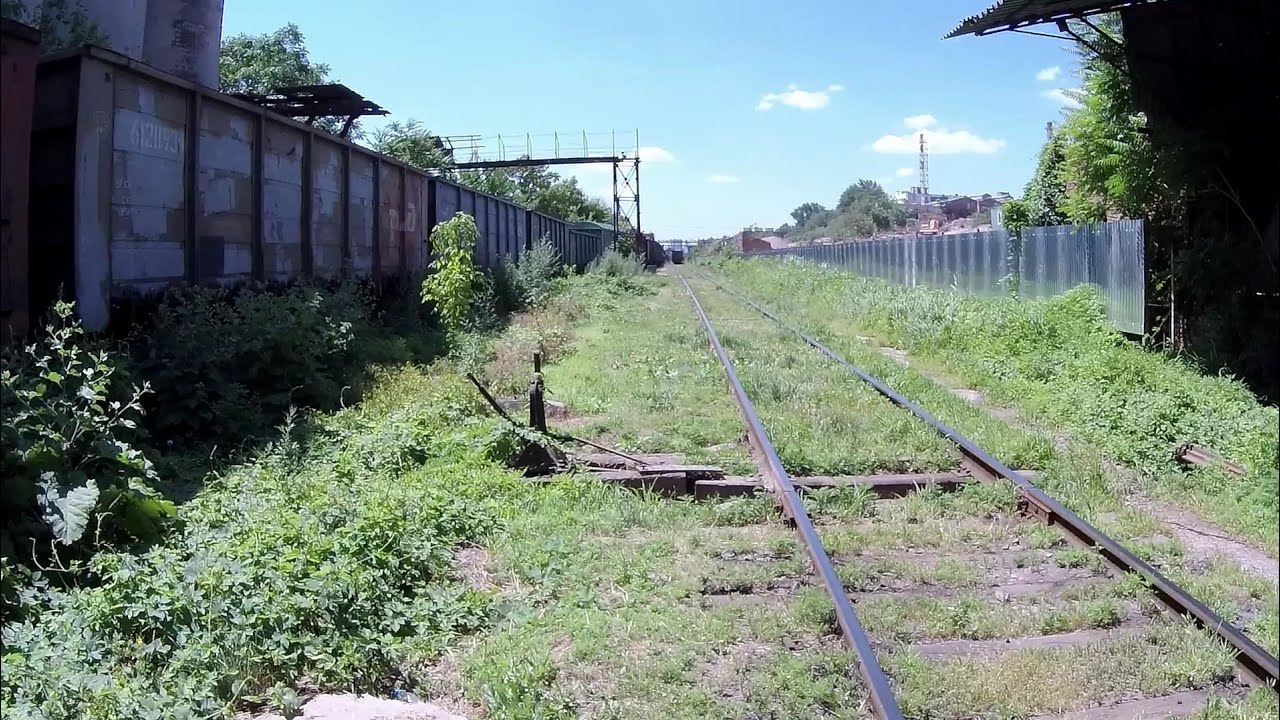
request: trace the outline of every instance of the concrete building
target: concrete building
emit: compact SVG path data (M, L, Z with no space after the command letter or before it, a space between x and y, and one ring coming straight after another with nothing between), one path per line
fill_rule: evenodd
M224 0L21 0L25 21L34 23L45 14L49 14L48 23L62 42L76 42L70 36L74 30L89 28L94 43L182 78L212 88L218 88L218 62L221 43Z

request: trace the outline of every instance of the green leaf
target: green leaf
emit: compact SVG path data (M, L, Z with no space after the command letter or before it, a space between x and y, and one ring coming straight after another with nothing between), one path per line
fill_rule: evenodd
M87 528L99 496L99 492L96 482L90 480L85 485L71 488L64 496L53 472L45 472L38 483L37 502L44 522L49 526L58 542L69 545L79 540Z

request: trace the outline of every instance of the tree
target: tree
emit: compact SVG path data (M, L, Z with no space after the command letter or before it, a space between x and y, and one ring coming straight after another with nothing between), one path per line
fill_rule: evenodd
M836 210L841 213L858 203L869 206L882 202L893 202L880 184L873 180L861 179L845 189L838 200Z
M468 187L516 202L538 212L569 221L585 221L608 222L612 215L609 208L597 200L588 197L581 188L576 178L565 178L552 171L545 165L535 165L487 170L466 170L459 174L459 181Z
M794 220L797 228L802 228L810 223L810 221L820 216L825 216L828 211L823 205L815 202L806 202L792 211L790 215Z
M312 61L303 35L297 25L289 23L276 31L259 35L239 34L223 40L219 60L219 82L222 91L227 93L268 94L282 87L323 84L331 81L329 65ZM337 135L346 119L339 117L325 117L316 119L316 127ZM350 132L351 137L361 137L361 131L354 125Z
M1110 211L1131 218L1157 219L1174 223L1180 221L1185 201L1199 179L1194 168L1204 164L1189 142L1172 142L1153 133L1145 114L1138 109L1123 49L1120 19L1113 14L1100 17L1095 29L1082 25L1076 29L1088 40L1091 47L1077 46L1082 68L1083 87L1075 96L1081 107L1071 112L1063 125L1063 173L1073 181L1062 208L1074 222L1094 222L1104 220ZM1109 38L1098 36L1103 31Z
M30 8L21 0L0 0L0 17L27 24L40 30L40 54L47 54L86 44L109 46L109 39L94 22L90 20L78 0L47 0Z
M1031 226L1052 226L1065 224L1068 220L1066 208L1067 190L1064 162L1066 144L1063 135L1059 132L1054 134L1042 148L1035 172L1025 188L1019 212L1025 209L1025 221Z
M453 153L446 148L442 140L414 118L403 122L396 121L388 124L374 133L372 149L395 158L423 170L453 167Z

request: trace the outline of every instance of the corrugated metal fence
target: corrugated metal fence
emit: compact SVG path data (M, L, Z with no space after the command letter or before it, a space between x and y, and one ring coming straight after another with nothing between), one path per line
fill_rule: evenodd
M795 257L908 286L925 286L983 296L1015 295L1031 298L1052 297L1083 283L1095 285L1105 298L1109 319L1120 331L1136 334L1145 333L1145 284L1144 223L1138 219L1088 225L1027 228L1021 232L1021 242L1004 230L934 236L921 235L783 248L750 255Z

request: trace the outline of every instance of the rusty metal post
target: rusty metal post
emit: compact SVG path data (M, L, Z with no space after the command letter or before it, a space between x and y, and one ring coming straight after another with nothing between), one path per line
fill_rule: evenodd
M542 357L540 352L533 353L534 375L529 387L529 425L542 433L547 431L542 373Z
M619 220L621 201L618 186L618 161L615 153L615 158L612 164L613 176L613 194L614 198L613 219L613 236L612 241L613 249L616 250L619 242L619 233L620 227Z

